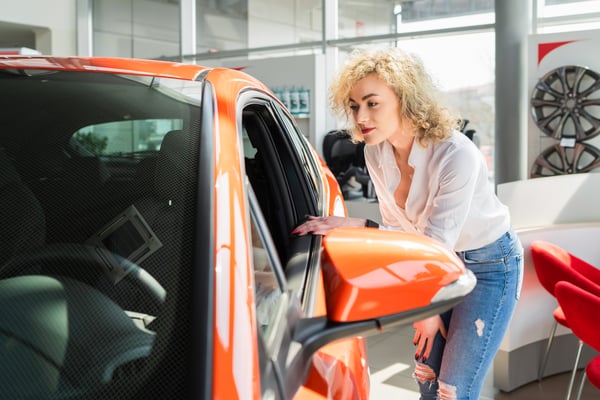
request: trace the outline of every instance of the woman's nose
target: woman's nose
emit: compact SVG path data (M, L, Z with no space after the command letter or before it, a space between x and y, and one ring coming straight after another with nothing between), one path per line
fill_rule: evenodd
M362 124L368 121L368 113L362 109L360 109L356 111L355 115L355 119L356 123L361 124Z

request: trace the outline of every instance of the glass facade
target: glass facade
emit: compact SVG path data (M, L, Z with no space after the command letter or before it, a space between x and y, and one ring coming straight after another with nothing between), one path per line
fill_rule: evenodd
M168 1L142 0L96 0L92 2L93 56L116 56L142 58L159 58L179 54L180 23L178 2Z
M600 29L600 1L596 0L535 0L537 3L537 14L535 19L536 25L536 33L546 33Z
M321 0L248 0L248 44L250 48L256 48L287 45L294 45L302 43L318 42L322 40L323 26L323 9Z
M183 34L181 20L186 13L193 12L195 16L196 58L214 58L215 52L225 52L224 57L229 57L229 52L248 54L269 51L273 48L288 47L280 50L289 54L291 49L300 48L321 51L327 46L339 46L338 40L355 40L363 44L409 33L419 36L431 31L448 30L462 31L480 27L493 29L494 0L193 0L88 0L92 7L94 56L111 55L148 58L178 58L195 55L181 52L180 39ZM600 28L600 0L533 0L534 33L562 30ZM326 19L336 21L335 27L325 34ZM323 16L326 10L334 10L327 18ZM333 3L334 9L326 8ZM444 32L450 36L454 32Z
M455 28L463 28L468 25L481 24L482 19L481 15L487 13L494 13L494 0L465 1L461 0L448 1L444 0L425 0L403 1L377 0L369 1L339 0L339 37L344 38L391 34L410 31L417 31L427 26L427 22L435 21L438 27L440 20L444 20ZM468 19L460 17L476 17Z
M469 128L475 131L479 146L488 159L490 170L493 172L495 104L495 0L157 0L88 0L92 3L94 55L171 59L210 65L241 65L245 60L286 57L310 54L325 57L322 75L330 76L348 53L357 47L374 46L399 46L418 54L464 118L469 120ZM532 0L532 33L539 33L600 28L600 0ZM183 50L179 40L187 34L181 20L190 12L194 13L195 28L191 33L195 38L196 55ZM320 80L313 89L316 93L326 93L328 77ZM308 136L318 149L323 132Z
M245 49L251 46L248 36L248 30L251 19L249 13L249 0L195 0L196 18L196 37L197 49L196 53L211 53L219 51Z

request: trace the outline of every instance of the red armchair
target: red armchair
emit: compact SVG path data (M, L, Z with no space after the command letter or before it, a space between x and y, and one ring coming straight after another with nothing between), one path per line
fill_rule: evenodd
M579 339L597 351L600 351L600 296L596 293L592 293L570 282L561 281L556 284L555 289L556 297L572 331ZM580 399L582 391L586 378L597 388L600 389L600 355L596 355L587 365L578 392L577 400Z
M594 266L570 253L561 247L546 241L538 240L531 243L530 248L533 264L540 283L551 295L555 297L555 285L560 281L567 281L590 292L600 295L600 270ZM538 380L542 379L544 371L555 333L558 324L570 328L569 324L560 305L553 311L554 323L550 331L545 352L538 371ZM571 375L566 399L569 399L571 394L583 344L580 339L575 362Z

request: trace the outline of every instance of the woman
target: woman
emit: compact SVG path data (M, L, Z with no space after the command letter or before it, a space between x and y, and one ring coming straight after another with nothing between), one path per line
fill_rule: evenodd
M480 151L465 135L458 131L459 121L439 101L440 95L421 62L414 56L396 49L355 51L330 88L333 108L352 123L350 129L354 140L365 142L365 161L377 194L383 225L379 228L418 232L438 240L453 249L478 279L475 289L458 305L448 312L414 323L416 354L415 376L423 399L478 399L486 375L508 326L520 292L523 264L523 248L511 227L508 209L498 199L489 183L486 163ZM299 234L324 234L340 226L379 226L373 221L357 218L311 216L291 233Z

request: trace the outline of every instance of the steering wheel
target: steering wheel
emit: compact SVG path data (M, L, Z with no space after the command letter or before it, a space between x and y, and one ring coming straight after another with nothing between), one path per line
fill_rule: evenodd
M122 379L123 367L147 358L151 353L155 334L148 330L140 328L114 301L90 286L72 278L62 276L28 275L0 280L0 339L5 345L0 347L0 390L3 398L64 398L66 393L90 394L85 397L97 398L97 392L111 383Z
M158 281L145 270L138 265L104 248L88 245L69 243L57 243L40 247L14 257L0 267L0 279L16 276L36 274L67 276L88 284L103 292L125 308L131 308L132 298L145 306L143 310L132 310L148 312L155 315L165 299L166 291ZM124 290L131 287L130 291Z

